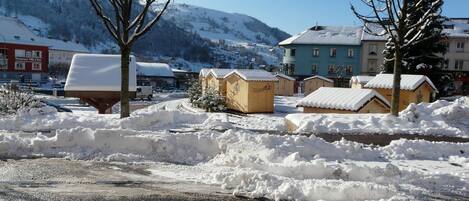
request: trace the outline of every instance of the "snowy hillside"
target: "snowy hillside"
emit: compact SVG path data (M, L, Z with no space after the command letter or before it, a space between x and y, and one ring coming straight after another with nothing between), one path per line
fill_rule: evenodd
M280 41L289 37L287 33L275 28L272 28L258 20L252 17L245 15L233 13L228 13L220 11L184 4L172 4L165 18L173 22L178 26L188 31L195 32L199 34L203 38L214 40L223 40L237 42L242 42L261 43L269 45L275 45Z

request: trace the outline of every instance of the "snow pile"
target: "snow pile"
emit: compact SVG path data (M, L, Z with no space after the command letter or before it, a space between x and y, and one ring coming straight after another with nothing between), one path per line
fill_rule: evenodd
M353 134L364 134L368 133L375 134L411 134L440 135L469 137L469 124L467 120L469 117L469 97L463 97L452 102L442 100L431 103L412 104L405 110L400 113L399 117L395 117L387 114L356 114L352 115L334 114L291 114L286 116L286 119L297 128L296 132L330 133Z

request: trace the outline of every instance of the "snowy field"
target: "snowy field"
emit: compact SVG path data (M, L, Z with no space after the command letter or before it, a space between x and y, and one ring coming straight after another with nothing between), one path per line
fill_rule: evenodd
M0 158L60 157L75 160L86 160L146 164L150 173L146 179L157 178L166 178L179 181L213 185L240 195L256 198L263 197L279 200L390 200L469 199L469 144L404 140L395 141L385 147L373 147L345 140L329 143L317 137L269 135L259 131L286 131L284 119L289 113L302 112L294 106L300 97L276 97L276 113L243 116L223 113L209 114L191 107L187 100L161 94L161 100L146 108L133 112L130 118L121 120L115 115L98 115L95 111L77 104L77 100L69 99L45 98L72 109L74 113L58 113L52 108L46 108L24 111L14 116L0 118ZM338 128L347 131L355 129L379 129L383 131L400 126L402 130L413 128L420 131L467 137L468 98L462 98L452 102L441 101L433 104L414 105L404 112L398 121L385 115L380 115L364 118L328 116L319 115L323 120L334 119L335 123L327 125L310 119L312 115L297 115L303 131L330 128L322 131L333 131ZM449 133L441 133L431 129L438 126ZM354 122L374 123L370 128ZM315 127L319 123L322 127Z

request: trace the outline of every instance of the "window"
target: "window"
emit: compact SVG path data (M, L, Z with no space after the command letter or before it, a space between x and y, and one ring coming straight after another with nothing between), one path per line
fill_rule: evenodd
M458 42L457 45L457 51L460 52L464 52L464 48L465 44L464 42Z
M464 60L456 60L455 63L455 69L458 70L462 70L464 64Z
M32 56L32 52L30 51L25 51L25 57L27 58L31 58Z
M15 62L15 70L25 70L25 62Z
M295 71L295 64L284 64L284 68L283 71L284 71L283 73L287 75L294 75Z
M369 44L369 53L368 51L369 55L377 55L377 44Z
M349 58L353 58L354 56L354 49L348 49L347 55Z
M290 49L290 56L294 57L295 55L296 57L296 49Z
M369 59L367 63L368 63L367 66L368 72L376 72L378 65L377 66L377 62L378 64L377 59Z
M314 48L313 51L313 57L319 57L320 53L320 52L319 48Z
M337 53L337 49L335 48L331 48L330 51L330 57L336 57Z
M42 66L41 63L32 63L32 70L38 71L42 70Z
M42 58L42 52L40 51L33 51L33 57L36 58Z
M8 64L7 49L0 49L0 69L6 69L8 68Z
M335 65L332 65L332 64L328 66L328 74L334 74L335 72Z
M352 65L348 65L346 68L346 74L348 75L352 75L353 73L353 66Z
M316 75L317 73L317 64L313 64L312 67L311 71L312 69L312 75Z
M15 52L15 57L18 57L16 58L20 57L24 58L26 55L26 51L24 50L16 49Z

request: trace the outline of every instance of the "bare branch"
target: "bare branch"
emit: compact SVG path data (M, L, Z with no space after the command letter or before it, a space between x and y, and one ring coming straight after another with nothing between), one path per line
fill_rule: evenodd
M149 31L154 24L159 21L167 9L171 1L172 0L167 0L163 8L162 9L154 19L149 22L146 26L139 31L136 29L134 33L131 37L128 43L130 44L134 42L143 35Z

